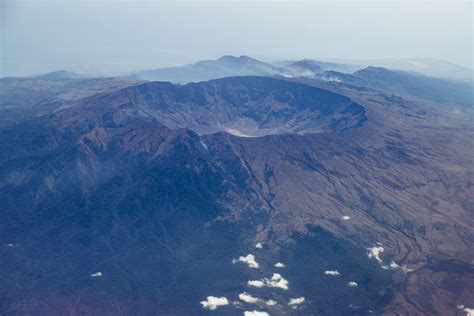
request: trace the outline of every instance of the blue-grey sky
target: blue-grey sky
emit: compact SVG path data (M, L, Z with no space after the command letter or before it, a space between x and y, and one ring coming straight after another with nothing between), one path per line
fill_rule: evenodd
M202 59L213 59L225 54L272 58L339 58L362 59L387 58L439 58L472 68L473 44L473 6L471 1L426 1L422 2L404 1L345 1L320 2L270 1L211 1L115 1L109 0L91 1L0 0L0 59L0 76L29 74L64 69L84 70L101 69L121 71L186 64Z

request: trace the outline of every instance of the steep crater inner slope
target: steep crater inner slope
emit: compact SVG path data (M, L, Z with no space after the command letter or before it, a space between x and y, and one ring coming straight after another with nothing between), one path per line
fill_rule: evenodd
M169 128L190 128L202 135L220 131L226 131L239 136L258 136L271 134L294 133L298 134L345 131L362 126L366 119L365 109L360 105L341 95L326 90L297 83L292 83L282 80L260 77L234 77L178 86L163 82L152 82L125 89L105 96L93 97L77 106L94 107L108 106L125 110L129 109L139 116L152 116Z

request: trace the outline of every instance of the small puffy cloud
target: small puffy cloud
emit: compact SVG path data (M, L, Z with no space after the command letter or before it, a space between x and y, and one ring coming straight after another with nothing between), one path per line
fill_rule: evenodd
M201 301L200 303L203 307L205 309L214 310L218 307L228 305L229 303L228 299L225 297L220 297L208 296L206 301Z
M279 288L283 289L288 290L288 284L289 282L278 273L273 273L272 277L270 278L265 278L261 280L251 280L247 282L248 286L251 286L259 288L266 286L266 287Z
M399 266L395 261L391 261L390 266L391 269L395 269L399 268Z
M266 285L269 287L279 288L283 289L288 290L288 283L290 283L279 274L278 273L274 273L270 279L266 278L265 281Z
M347 221L351 219L351 217L346 215L344 216L342 216L341 219L345 221Z
M349 281L351 282L348 282L348 286L351 287L358 287L358 283L353 281Z
M340 273L336 270L328 270L324 272L326 275L335 276L340 276Z
M392 260L389 266L383 265L382 264L382 268L387 269L400 269L405 273L413 272L413 269L408 268L405 264L401 266L394 261Z
M102 272L97 272L90 275L92 277L101 277L102 276Z
M273 306L277 304L277 302L273 300L272 301L271 299L267 301L266 304L266 305L271 306Z
M260 280L250 280L247 282L248 286L252 286L254 287L261 288L265 286L265 285L264 281Z
M8 243L3 245L6 247L10 247L8 248L17 247L20 245L18 243L12 244L14 243Z
M258 268L259 266L260 265L256 262L255 257L253 254L249 254L246 256L241 256L237 259L233 259L233 263L241 262L245 263L251 268Z
M297 305L302 304L305 300L305 298L304 297L300 297L298 298L291 298L288 304L288 305L292 306L293 305Z
M257 243L255 246L255 248L260 249L264 248L263 247L262 243Z
M370 258L374 258L380 263L382 263L382 261L380 257L380 254L384 252L384 248L381 246L374 246L376 247L367 248L368 252L368 257Z
M465 314L468 316L474 316L474 308L467 308L467 307L462 310L467 313Z
M245 292L240 294L239 295L239 299L247 303L255 304L259 302L261 300L257 298L256 298Z
M271 316L266 312L262 311L258 311L254 310L255 311L244 311L244 316Z
M343 80L337 77L333 76L323 76L322 75L321 80L329 82L335 82L339 83L343 82Z
M274 266L278 268L285 268L286 267L284 263L278 262L274 265Z

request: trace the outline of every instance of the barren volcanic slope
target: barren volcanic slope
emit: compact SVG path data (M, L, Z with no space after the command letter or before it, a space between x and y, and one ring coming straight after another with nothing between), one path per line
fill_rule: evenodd
M0 314L139 314L188 315L211 314L242 315L244 311L259 310L274 315L365 315L370 314L459 315L474 302L472 183L472 108L411 99L366 88L312 81L313 86L275 79L243 77L179 86L166 83L148 83L82 99L68 108L2 128L0 135L1 268ZM265 137L238 137L225 132Z
M39 116L70 105L79 100L90 96L122 89L140 83L135 79L128 77L106 78L84 78L73 80L77 75L66 72L55 72L39 76L28 78L0 78L0 127L17 124L20 120L31 118L31 116Z

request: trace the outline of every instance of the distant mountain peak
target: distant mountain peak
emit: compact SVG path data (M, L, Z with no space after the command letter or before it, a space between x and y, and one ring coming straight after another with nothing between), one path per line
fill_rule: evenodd
M240 60L248 60L257 61L262 62L254 58L250 57L246 55L242 55L238 57Z
M238 57L231 55L224 55L216 60L220 61L233 60L238 59Z
M318 63L318 62L308 59L302 59L291 64L290 66L293 67L298 67L307 68L313 70L322 71L323 69Z
M426 77L426 75L417 72L400 70L394 69L389 69L384 67L376 66L368 66L353 73L356 76L376 75L381 76L379 75L390 76L407 76Z
M261 61L245 55L237 56L229 55L225 55L216 60L219 62L234 63L243 63L262 64L267 64Z
M393 77L391 76L410 74L414 75L415 73L412 73L404 71L398 70L388 69L384 67L376 66L368 66L355 72L352 74L355 76L363 77L368 76L386 76ZM418 75L422 75L417 73L415 74Z
M64 70L58 70L60 71L56 71L48 73L35 76L36 79L55 80L75 79L82 77L79 74L72 72Z
M313 60L309 59L302 59L297 61L296 61L292 63L293 65L296 64L316 64L317 62Z
M257 60L255 59L245 55L236 56L232 55L224 55L217 60L239 60L237 59L246 60Z
M369 72L386 72L390 71L390 70L384 67L374 66L370 66L366 67L357 71L356 73Z

